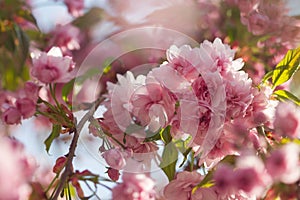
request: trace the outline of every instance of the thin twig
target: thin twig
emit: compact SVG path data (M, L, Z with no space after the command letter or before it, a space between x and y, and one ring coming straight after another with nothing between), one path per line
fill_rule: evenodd
M69 151L67 158L67 162L66 163L65 168L60 178L60 180L58 188L57 188L53 197L52 200L56 200L59 196L64 187L67 180L69 176L72 172L72 167L73 159L75 155L75 149L76 149L80 133L82 131L83 127L88 120L92 117L95 111L103 100L103 98L99 98L94 104L91 108L82 118L78 124L74 131L74 135L70 146Z

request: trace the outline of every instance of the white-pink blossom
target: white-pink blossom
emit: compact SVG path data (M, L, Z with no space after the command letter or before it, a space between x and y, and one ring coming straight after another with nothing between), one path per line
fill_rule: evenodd
M80 29L70 24L66 24L68 25L58 25L52 32L52 37L50 41L49 42L50 46L55 46L60 47L63 53L68 53L68 51L76 50L80 49Z
M300 163L299 158L300 152L300 148L297 144L289 143L271 152L270 156L267 158L266 165L267 170L273 180L278 181L280 181L287 184L291 184L294 183L299 180L300 176Z
M135 90L139 87L145 84L145 76L140 75L135 78L131 71L127 71L127 73L123 76L119 74L117 76L118 81L116 84L109 82L107 84L108 93L109 97L109 101L106 104L108 110L104 113L105 117L103 123L106 124L106 122L112 125L113 124L117 126L113 129L118 129L125 132L129 126L132 122L131 112L132 106L130 100Z
M247 194L251 196L253 195L257 197L262 197L264 190L265 192L265 188L269 186L271 182L271 180L269 176L266 172L266 170L264 164L261 159L252 153L248 152L246 153L242 153L238 160L237 161L237 168L234 172L233 184L236 189L244 191Z
M63 55L60 48L56 47L52 47L48 53L42 52L38 55L33 55L32 62L33 60L33 65L31 69L31 75L36 78L40 81L47 84L50 83L64 83L70 81L75 75L73 70L74 70L75 65L72 60L72 58L67 56L63 56Z
M227 72L230 71L236 71L240 70L243 66L244 64L241 58L237 59L234 59L235 54L235 50L231 49L229 45L223 43L220 38L217 38L212 42L206 40L202 43L200 44L199 53L199 57L201 61L199 66L196 67L201 71L204 69L211 71L213 71L218 70L222 75Z
M225 165L219 165L213 176L214 177L215 185L216 190L223 195L225 194L229 194L234 193L236 192L234 186L233 188L234 175L232 167Z
M278 135L286 136L292 138L300 138L300 109L295 105L291 102L286 102L288 103L281 102L276 108L274 124L275 133L280 134Z
M201 175L195 171L191 172L185 171L181 172L179 172L176 176L176 178L169 183L164 189L164 195L167 200L179 199L183 200L187 200L191 198L192 196L192 189L198 184L199 184L202 179Z
M149 73L146 80L146 84L137 88L132 95L131 99L132 109L133 114L136 118L138 123L141 123L142 126L149 126L149 129L153 132L157 131L160 128L166 127L169 123L175 112L175 104L176 102L171 93L166 89L159 84L151 75L151 73Z
M227 102L226 107L226 115L228 119L232 119L240 117L244 117L246 115L246 111L249 106L251 103L253 98L252 89L252 81L249 77L248 79L248 74L243 71L240 71L236 72L227 72L225 77L226 83L226 98Z
M124 168L126 164L126 160L124 154L120 149L116 148L105 151L102 155L102 156L105 160L108 165L112 168L115 169L120 170Z
M124 173L122 177L122 183L119 184L112 189L112 199L115 200L155 200L156 193L155 192L154 188L155 184L153 180L148 176L144 174L140 174Z

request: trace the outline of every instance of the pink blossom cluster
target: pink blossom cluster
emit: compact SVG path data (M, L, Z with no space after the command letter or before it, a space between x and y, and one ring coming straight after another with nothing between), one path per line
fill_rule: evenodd
M197 185L203 180L204 176L195 171L189 172L187 171L179 172L174 180L171 181L164 189L164 195L165 199L180 199L185 200L189 199L202 200L210 199L211 200L223 200L236 199L240 200L253 199L258 199L264 195L266 191L272 184L282 182L282 183L291 184L296 183L300 177L300 167L299 158L300 148L295 144L287 144L273 151L272 151L265 161L265 163L259 158L256 155L247 153L238 158L235 168L227 164L219 164L213 176L214 185L210 187L202 187L198 188L194 191Z
M234 193L227 194L223 193L218 190L218 185L210 187L202 187L195 189L198 184L204 179L204 176L199 173L195 171L192 172L184 171L177 174L175 179L170 182L164 189L163 198L167 200L176 199L180 199L185 200L189 199L196 200L208 200L206 199L213 200L252 200L257 199L254 197L247 194L241 190ZM223 174L222 178L224 179L222 183L222 188L227 189L228 187L226 184L228 183L226 178L229 178L229 176ZM228 172L223 167L224 172Z
M214 175L215 186L208 188L200 188L193 192L194 188L204 178L195 171L190 177L188 172L180 172L166 187L164 191L165 198L170 199L180 196L184 199L255 199L262 196L268 187L278 183L293 184L299 180L299 149L296 145L290 144L274 149L264 160L251 153L253 149L262 153L267 152L266 139L261 136L257 127L264 126L270 130L274 129L274 138L288 137L292 139L299 137L299 109L290 103L280 103L272 97L273 90L267 85L262 85L258 88L253 87L251 80L245 72L241 70L243 66L243 60L233 58L236 52L217 38L214 42L204 41L199 47L193 48L186 46L179 47L173 46L167 50L167 60L157 68L152 69L147 75L139 75L136 79L130 71L123 76L117 75L118 83L108 83L108 98L105 104L107 110L100 120L100 124L104 131L110 133L114 139L110 141L118 148L105 151L103 156L109 166L117 171L108 170L112 179L118 179L119 174L114 173L126 168L128 159L136 153L149 153L157 150L156 143L146 140L154 133L171 125L171 136L176 139L185 139L188 135L192 138L189 144L196 153L201 153L198 165L204 164L211 169L216 168ZM227 155L239 156L235 166L217 165ZM287 152L293 149L293 155L289 156ZM144 159L154 158L145 156ZM287 118L289 123L284 123Z
M273 184L279 183L292 184L296 183L300 179L299 147L297 144L290 143L270 152L270 155L268 155L264 162L260 158L253 154L247 155L242 155L238 158L237 163L235 169L228 165L220 165L214 174L215 188L220 195L227 196L238 193L242 191L246 195L255 197L255 199L264 196L267 188L268 188Z
M212 159L221 158L236 151L230 143L235 136L225 128L233 125L236 119L245 118L257 110L263 111L263 104L256 108L251 80L244 71L239 71L243 66L242 60L233 58L236 52L218 38L212 43L206 40L198 47L183 46L179 48L174 46L167 50L167 61L151 71L145 76L140 74L136 79L130 71L125 76L117 75L118 83L108 83L108 100L105 104L107 109L100 123L103 129L113 135L122 144L124 138L129 141L123 144L135 153L140 152L141 147L148 152L157 150L153 142L144 142L145 138L149 137L149 132L154 133L170 125L172 136L178 139L189 135L193 138L190 144L198 154L202 150ZM130 130L137 125L138 129ZM131 141L136 142L132 147ZM246 131L251 127L245 127Z
M35 114L36 110L36 106L38 98L39 86L36 84L32 82L26 82L23 89L21 89L18 91L14 93L10 92L4 92L4 91L0 93L0 99L1 113L2 121L6 123L11 125L14 124L19 124L21 123L21 119L27 119L31 117Z
M0 195L1 199L12 200L25 199L29 196L30 192L30 188L29 183L33 175L35 168L35 164L32 158L25 155L23 146L15 140L10 139L6 137L0 136L0 156L1 160L0 167Z

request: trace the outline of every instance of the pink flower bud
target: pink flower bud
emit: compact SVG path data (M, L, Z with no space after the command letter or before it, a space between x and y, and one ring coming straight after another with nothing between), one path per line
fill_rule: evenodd
M107 170L108 175L111 180L116 181L118 180L120 175L119 170L117 170L113 168L108 168L108 172Z
M83 14L84 4L84 0L64 0L64 2L66 5L68 9L68 12L75 17L78 17Z
M5 113L2 113L2 120L6 123L11 125L14 124L20 124L21 120L21 114L19 110L17 108L13 107L10 107L3 112Z
M59 157L56 161L56 162L53 168L53 172L57 174L58 172L59 174L65 165L67 161L67 158L65 157Z

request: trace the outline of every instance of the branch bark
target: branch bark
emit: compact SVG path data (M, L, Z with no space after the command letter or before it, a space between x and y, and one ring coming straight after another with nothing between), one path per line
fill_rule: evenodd
M83 127L88 120L92 117L95 111L103 100L105 99L103 98L99 98L93 105L90 109L82 118L76 127L74 131L74 135L70 146L66 164L63 172L60 178L59 184L51 200L57 200L67 181L69 176L72 174L72 167L73 159L75 155L75 152L77 145L80 133L82 131Z

